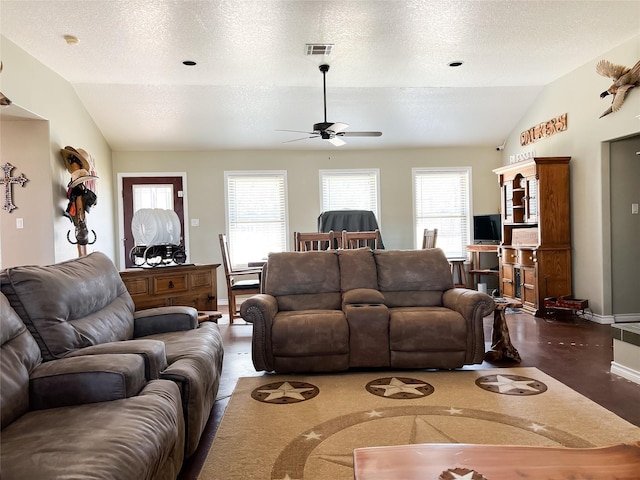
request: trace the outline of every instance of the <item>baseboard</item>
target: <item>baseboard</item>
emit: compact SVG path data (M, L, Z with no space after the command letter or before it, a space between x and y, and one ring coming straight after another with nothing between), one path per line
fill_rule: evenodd
M616 323L616 318L612 315L601 315L593 313L588 314L590 315L585 315L584 319L585 318L596 323L603 324L612 324Z
M616 323L640 322L640 313L632 313L628 314L614 314L615 322Z
M640 372L618 363L612 360L610 371L612 373L620 376L635 383L640 384Z

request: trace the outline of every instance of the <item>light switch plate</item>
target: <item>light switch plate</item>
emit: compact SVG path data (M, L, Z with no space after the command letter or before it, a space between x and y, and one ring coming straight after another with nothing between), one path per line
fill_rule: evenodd
M19 229L23 229L24 227L24 223L23 218L16 218L16 228Z
M636 203L632 204L632 214L638 214L638 205L639 204Z
M195 218L191 219L191 226L194 227L198 227L199 225L199 220L198 218Z

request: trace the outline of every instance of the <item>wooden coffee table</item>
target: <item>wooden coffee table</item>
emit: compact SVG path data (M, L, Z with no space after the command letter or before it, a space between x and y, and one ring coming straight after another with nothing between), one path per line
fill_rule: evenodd
M449 480L461 478L471 480L515 480L521 478L529 480L553 480L587 479L591 480L638 479L640 472L640 442L630 444L596 448L576 448L451 444L425 444L359 448L354 450L354 471L356 480Z

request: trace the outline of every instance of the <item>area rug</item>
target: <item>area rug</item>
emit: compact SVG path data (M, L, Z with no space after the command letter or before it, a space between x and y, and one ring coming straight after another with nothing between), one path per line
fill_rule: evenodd
M259 479L264 480L353 480L353 450L360 447L425 443L456 443L582 447L593 447L640 441L640 429L535 368L528 367L484 370L344 373L331 375L269 375L239 379L200 475L199 480Z

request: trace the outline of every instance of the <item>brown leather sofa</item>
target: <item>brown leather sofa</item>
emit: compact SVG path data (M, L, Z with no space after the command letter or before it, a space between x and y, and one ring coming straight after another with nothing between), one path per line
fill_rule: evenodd
M90 361L92 356L101 360L108 369L111 361L124 354L143 362L144 380L153 383L156 379L170 380L178 389L181 408L184 418L184 456L189 457L196 449L214 403L219 385L223 356L222 339L217 325L210 322L198 323L196 310L190 307L165 307L134 312L134 304L112 261L102 253L96 252L87 256L48 266L24 266L7 269L0 273L0 288L8 300L10 305L29 331L39 348L44 366L51 362L68 361ZM2 458L4 471L5 433L3 429L2 436ZM94 433L98 436L103 434L97 427ZM65 393L64 385L56 387ZM145 434L155 436L152 429ZM4 415L4 395L3 391L3 419Z
M114 354L64 358L43 363L40 349L4 295L0 293L1 366L0 371L1 426L0 475L5 480L80 478L105 478L128 480L176 479L181 467L184 453L184 420L179 389L175 382L164 380L146 381L144 362L139 354Z
M372 250L366 249L271 253L263 273L263 292L244 301L241 307L242 318L253 324L252 357L256 370L283 372L313 372L346 370L354 367L451 369L482 362L484 353L483 318L494 310L495 304L488 295L473 290L454 288L449 263L441 249L413 250Z

